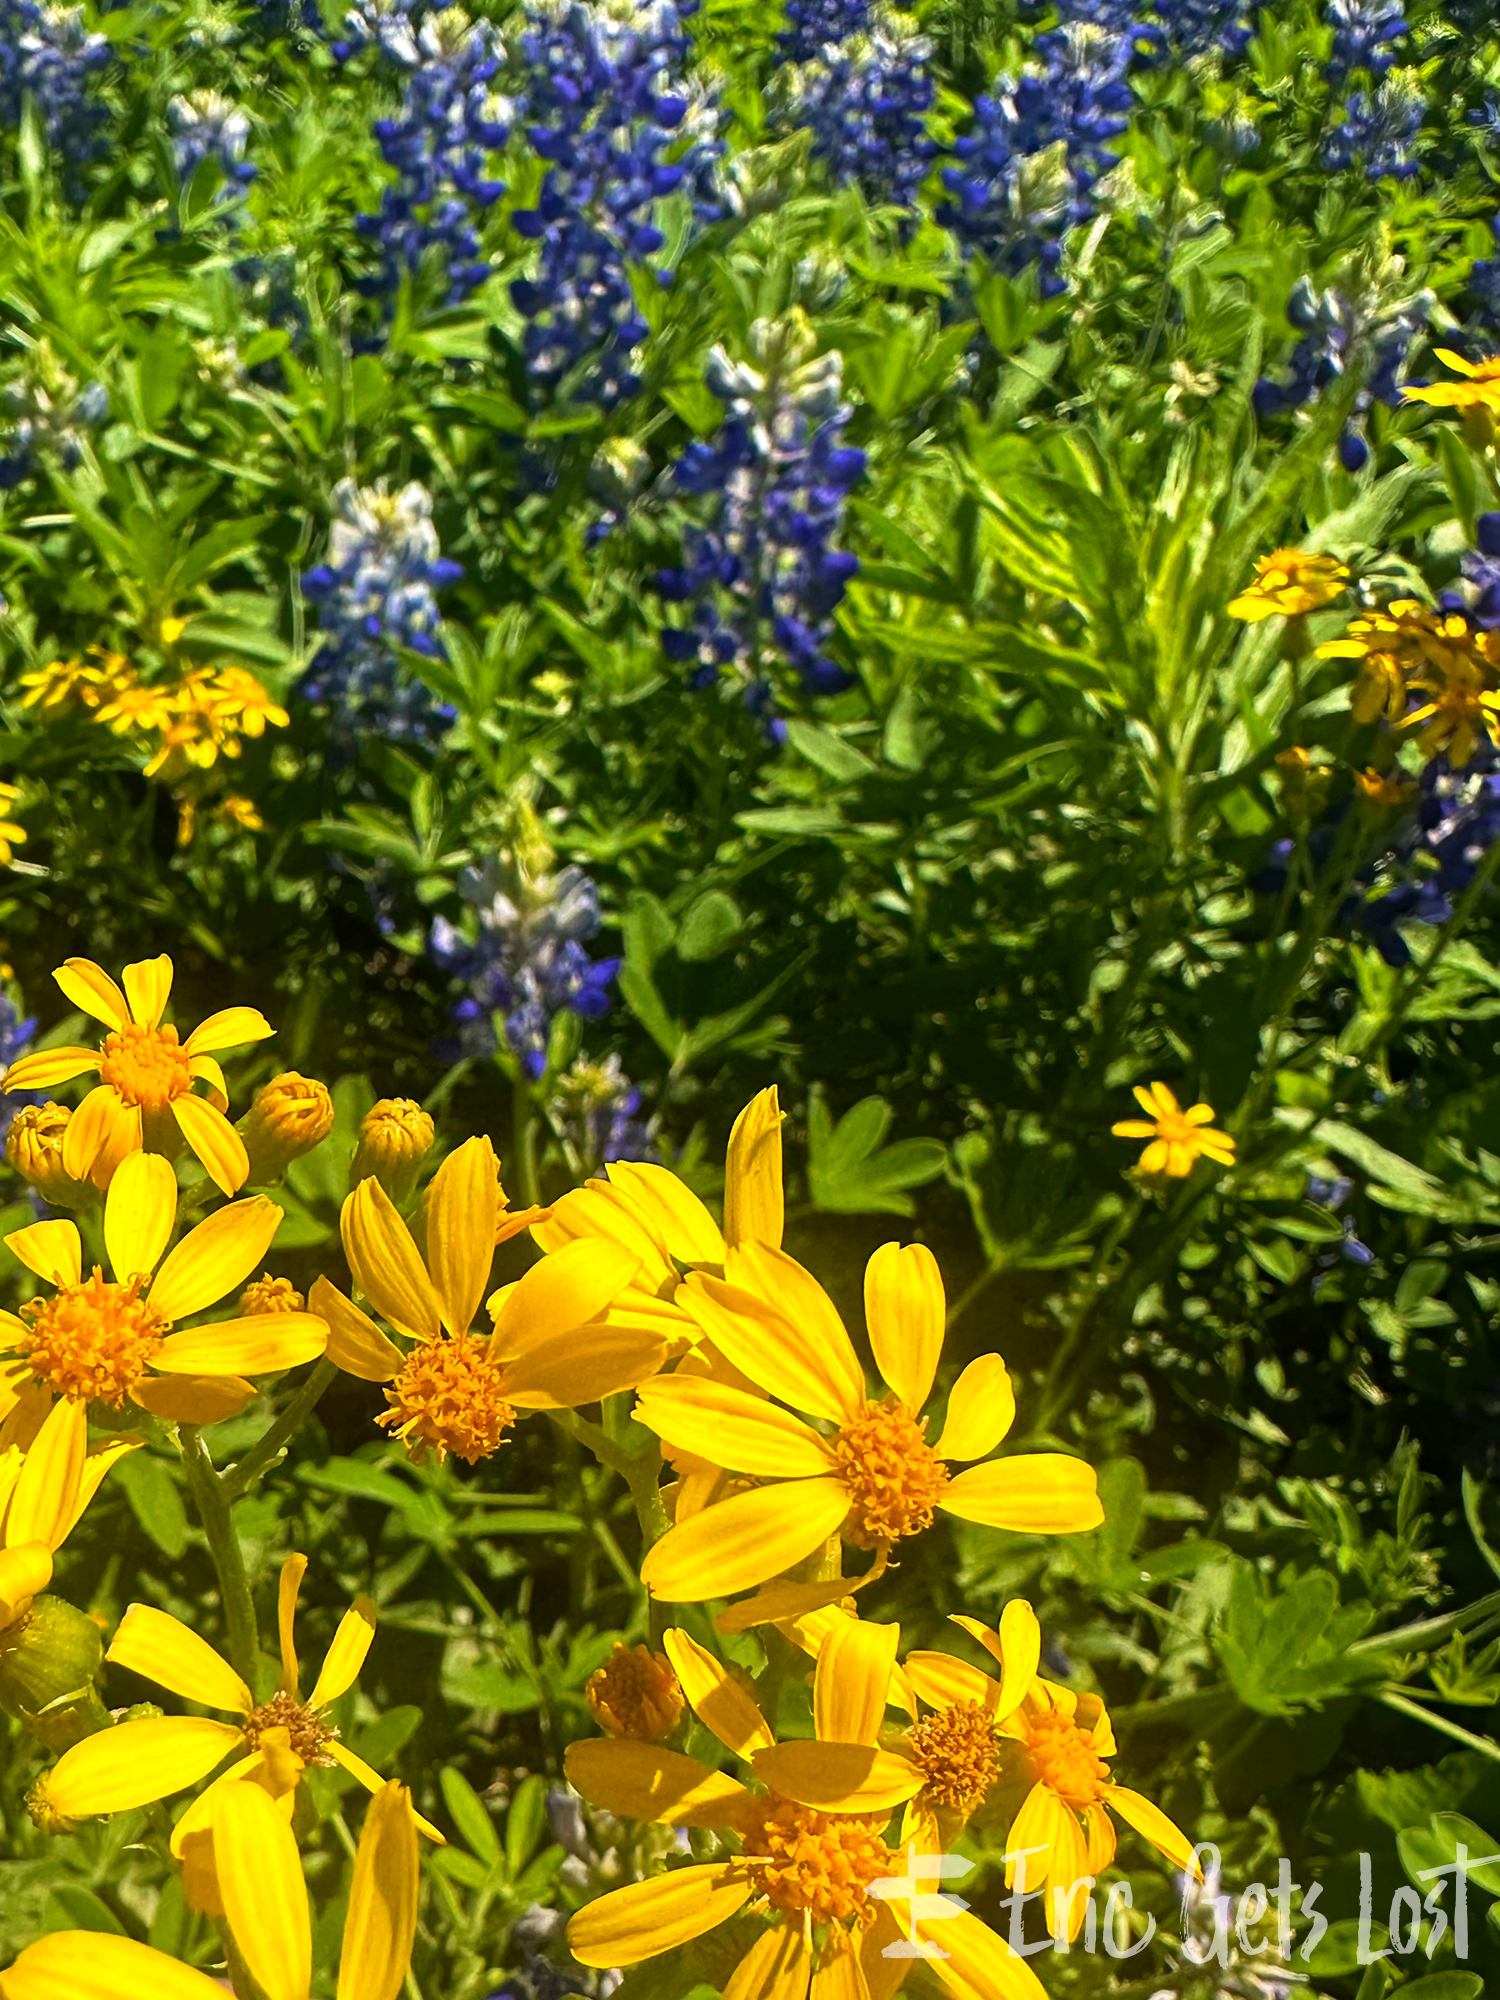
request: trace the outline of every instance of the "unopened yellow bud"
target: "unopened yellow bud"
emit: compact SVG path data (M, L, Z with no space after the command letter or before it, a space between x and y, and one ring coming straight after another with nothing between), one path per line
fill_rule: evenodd
M405 1099L378 1100L362 1122L359 1141L350 1170L350 1186L357 1187L362 1180L374 1176L394 1201L401 1202L411 1195L419 1166L435 1142L434 1120L414 1101Z
M38 1595L22 1615L0 1632L0 1708L26 1723L49 1748L61 1748L97 1727L98 1699L94 1684L103 1662L103 1640L98 1625L84 1613L55 1596Z
M617 1642L610 1659L591 1676L585 1687L585 1696L597 1722L609 1735L656 1743L664 1742L677 1726L686 1705L682 1689L668 1660L643 1646L629 1647Z
M780 1113L777 1088L773 1085L757 1094L739 1115L731 1132L726 1161L724 1235L730 1248L756 1241L780 1249L784 1225L784 1206L781 1128L784 1114Z
M69 1108L52 1102L39 1106L25 1106L15 1115L5 1145L6 1160L45 1200L56 1206L78 1207L93 1198L95 1191L90 1183L78 1181L65 1172L62 1160L63 1137L72 1114Z
M329 1134L334 1122L334 1108L328 1088L320 1081L290 1071L274 1078L258 1091L242 1128L250 1163L249 1184L260 1185L279 1178L289 1163L315 1148Z
M287 1279L266 1274L246 1287L239 1300L239 1315L248 1317L270 1315L281 1313L302 1312L305 1308L305 1298Z

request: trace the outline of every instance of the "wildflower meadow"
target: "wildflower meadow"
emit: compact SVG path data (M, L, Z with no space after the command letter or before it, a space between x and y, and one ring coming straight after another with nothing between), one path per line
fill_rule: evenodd
M1477 2000L1500 1965L1500 27L1479 0L353 0L0 0L0 2000L1292 2000Z

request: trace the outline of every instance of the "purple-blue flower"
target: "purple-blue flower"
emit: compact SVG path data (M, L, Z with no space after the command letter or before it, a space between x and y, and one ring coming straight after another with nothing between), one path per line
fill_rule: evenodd
M813 155L826 163L835 181L857 183L872 198L911 208L938 146L927 136L926 120L934 102L935 86L927 67L932 45L899 16L883 8L871 17L867 29L843 42L825 46L801 70L789 72L788 90L795 123L811 132Z

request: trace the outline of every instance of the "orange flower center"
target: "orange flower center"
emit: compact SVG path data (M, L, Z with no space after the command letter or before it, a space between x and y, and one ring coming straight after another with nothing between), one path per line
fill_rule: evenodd
M649 1742L662 1742L671 1734L684 1710L684 1697L678 1680L668 1661L643 1646L629 1647L617 1642L609 1661L589 1678L584 1693L598 1724L611 1735Z
M744 1838L744 1854L754 1888L780 1913L796 1919L808 1914L814 1923L828 1923L863 1914L868 1909L868 1884L897 1871L893 1855L879 1836L880 1821L807 1809L772 1793L763 1818Z
M176 1028L170 1025L153 1028L134 1024L111 1032L105 1039L101 1053L100 1074L103 1083L114 1087L127 1104L154 1111L191 1092L192 1082L187 1054L179 1041Z
M1063 1803L1078 1811L1097 1802L1110 1781L1107 1765L1097 1752L1091 1735L1058 1711L1049 1711L1029 1721L1027 1746L1035 1779L1047 1785Z
M411 1351L403 1368L385 1394L392 1407L377 1420L401 1436L415 1456L431 1447L442 1462L449 1452L472 1464L498 1450L517 1413L505 1399L503 1365L489 1356L487 1341L469 1333L426 1341Z
M977 1807L993 1784L999 1767L999 1738L991 1712L979 1701L961 1701L939 1710L916 1723L907 1737L910 1754L925 1774L927 1794L934 1805L969 1813Z
M117 1409L124 1408L131 1388L141 1379L171 1323L140 1294L148 1279L137 1275L127 1284L108 1283L97 1266L88 1281L61 1289L52 1299L31 1302L20 1309L29 1329L19 1345L37 1379L56 1393L76 1401L99 1401Z
M1159 1112L1155 1119L1158 1138L1168 1144L1187 1144L1196 1146L1199 1128L1190 1122L1179 1108L1166 1112Z
M260 1748L262 1735L269 1730L286 1730L289 1749L307 1766L330 1767L336 1762L325 1750L328 1743L338 1739L338 1732L307 1704L301 1703L289 1692L281 1690L252 1710L242 1724L247 1749L252 1752Z
M239 1300L239 1313L244 1316L261 1316L281 1313L300 1312L304 1309L305 1299L285 1277L273 1277L267 1273L246 1287Z
M839 1432L832 1445L838 1469L851 1496L850 1512L843 1529L844 1537L856 1546L869 1548L921 1532L931 1526L936 1504L948 1482L948 1470L925 1439L925 1419L918 1420L897 1398L866 1402L856 1417Z

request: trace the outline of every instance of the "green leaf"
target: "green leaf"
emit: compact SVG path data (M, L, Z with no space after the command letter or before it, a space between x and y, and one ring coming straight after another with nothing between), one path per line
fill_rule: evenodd
M518 1877L533 1856L545 1825L547 1782L541 1774L531 1774L516 1788L507 1816L505 1831L505 1855L511 1878Z
M491 1815L473 1788L455 1767L448 1765L441 1770L439 1782L445 1804L457 1829L474 1853L492 1871L499 1868L502 1858L501 1843Z
M124 1935L124 1927L104 1902L87 1887L76 1883L65 1883L52 1888L50 1901L64 1913L65 1923L55 1928L71 1928L97 1933Z
M885 1099L874 1095L859 1102L835 1124L820 1093L808 1100L808 1183L813 1206L825 1212L912 1214L915 1206L904 1190L925 1184L942 1173L947 1151L937 1140L911 1139L886 1147L884 1140L894 1115Z
M685 914L675 943L680 959L692 962L711 960L727 949L744 931L744 917L735 901L722 890L710 889L694 901Z
M137 1522L159 1550L172 1560L179 1558L186 1548L188 1523L184 1501L167 1465L143 1449L119 1459L111 1479L123 1489Z

